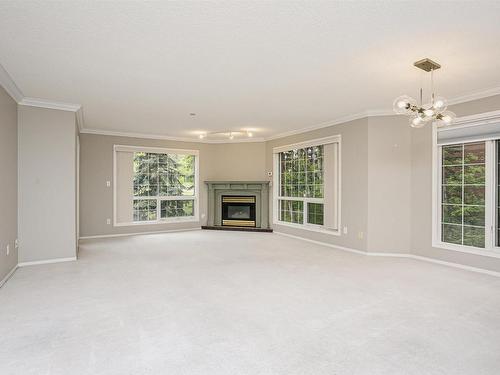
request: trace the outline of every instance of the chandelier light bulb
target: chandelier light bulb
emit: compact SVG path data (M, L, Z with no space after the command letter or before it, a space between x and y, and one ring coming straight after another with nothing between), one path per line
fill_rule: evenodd
M449 125L452 123L456 116L453 112L449 111L446 111L441 114L441 118L440 120L443 125Z
M234 136L232 132L230 133L229 134L229 139L232 140L234 139Z
M427 108L429 109L425 109L423 112L426 117L432 117L435 113L435 112L432 108Z
M422 117L418 116L413 116L415 117L410 118L410 123L411 127L416 128L420 128L424 126L426 122L424 121Z
M447 102L445 98L437 96L434 100L433 107L436 113L440 113L444 112L447 108Z
M199 135L199 139L204 139L206 136L206 134L204 133L200 134Z
M253 137L253 133L249 131L247 133L248 138L249 137Z
M393 107L394 111L398 114L406 114L411 113L411 109L416 103L415 99L412 98L406 95L399 96L401 97L396 98L394 102L393 103Z

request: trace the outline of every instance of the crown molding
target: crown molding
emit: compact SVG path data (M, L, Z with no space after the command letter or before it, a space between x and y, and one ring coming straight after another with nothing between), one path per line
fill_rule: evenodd
M493 96L500 95L500 86L496 87L495 87L488 89L477 91L475 91L471 93L459 96L453 98L448 100L448 105L453 105L481 99Z
M227 139L216 140L212 139L197 139L186 137L174 137L162 135L146 133L123 132L117 131L111 131L96 129L82 128L79 133L86 134L101 135L122 137L137 138L148 139L165 140L182 142L195 143L217 144L240 143L250 143L263 142L267 140L265 138L257 137L239 139L235 139L231 140Z
M23 94L16 84L12 78L2 65L0 63L0 84L13 99L18 103L24 98Z
M27 97L25 97L19 102L19 105L51 109L66 111L75 112L79 111L81 108L81 104L76 104L63 102L53 101L43 99Z
M321 129L365 118L372 117L395 115L393 111L388 109L369 110L331 120L314 125L273 135L269 137L259 137L228 140L200 139L185 137L176 137L147 133L142 133L102 130L85 128L84 123L83 110L81 105L77 104L47 100L38 98L25 97L12 78L0 63L0 84L15 101L20 105L74 112L75 112L76 122L80 133L126 137L166 140L196 143L210 143L215 144L264 142ZM500 86L477 91L452 98L448 100L448 105L454 105L481 99L493 96L500 95Z
M295 130L279 133L275 135L265 138L266 142L267 141L278 139L294 135L306 133L307 132L338 125L365 118L369 117L373 117L395 115L393 111L389 110L367 110L359 113L338 118L337 119L321 123L307 127Z

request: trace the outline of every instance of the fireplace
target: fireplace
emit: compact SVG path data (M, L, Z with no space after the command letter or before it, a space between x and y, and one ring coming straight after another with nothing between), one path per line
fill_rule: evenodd
M207 204L207 220L206 225L202 225L202 229L215 230L259 232L273 232L269 225L269 181L206 181L208 197Z
M248 227L256 227L256 196L251 196L222 195L222 225L225 226Z

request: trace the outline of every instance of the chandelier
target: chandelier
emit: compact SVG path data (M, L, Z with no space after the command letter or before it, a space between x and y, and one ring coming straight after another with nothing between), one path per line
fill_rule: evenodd
M439 64L427 58L416 62L415 61L414 66L427 72L430 72L431 90L431 94L430 103L423 104L423 90L420 86L420 95L419 102L408 95L403 95L396 98L393 104L394 111L398 114L404 114L410 116L409 122L412 127L416 128L420 128L424 126L428 123L436 122L441 125L450 125L456 116L453 112L447 110L447 101L442 97L435 95L434 91L433 72L441 67Z

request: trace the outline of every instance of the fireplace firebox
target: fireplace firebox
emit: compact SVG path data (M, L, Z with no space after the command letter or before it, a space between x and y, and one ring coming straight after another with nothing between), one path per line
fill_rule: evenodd
M225 226L250 227L256 227L256 196L234 196L222 195L222 225Z

